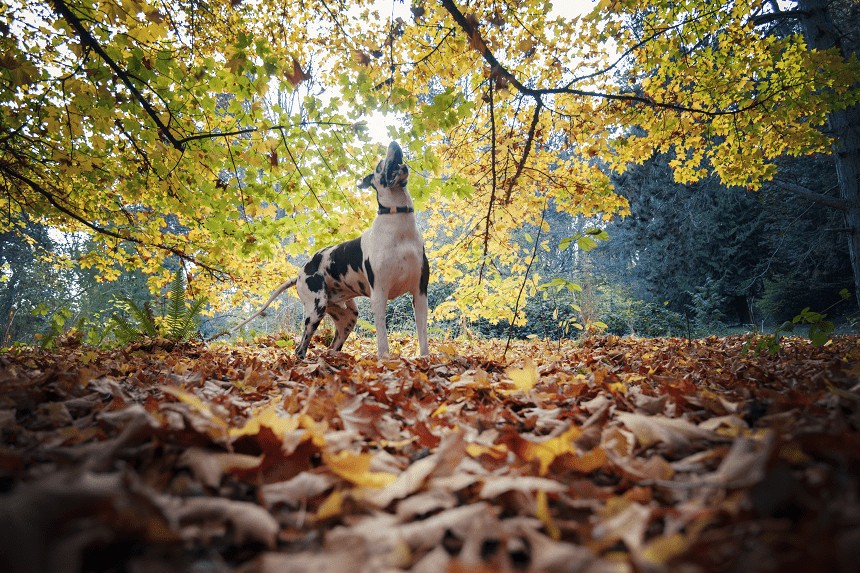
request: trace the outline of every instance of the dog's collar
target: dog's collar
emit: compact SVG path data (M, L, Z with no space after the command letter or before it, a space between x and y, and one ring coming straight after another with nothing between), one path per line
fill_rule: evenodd
M392 208L379 205L378 210L378 214L404 213L410 213L414 212L414 208L411 206L399 206L393 209Z

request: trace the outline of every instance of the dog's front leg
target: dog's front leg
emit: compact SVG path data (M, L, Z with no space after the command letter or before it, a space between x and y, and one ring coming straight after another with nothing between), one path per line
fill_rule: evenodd
M376 289L371 292L370 301L371 307L374 317L374 323L376 331L378 353L378 357L381 358L389 354L389 349L387 337L386 315L387 303L388 299L387 294L380 289Z
M428 300L426 294L413 294L413 308L417 334L419 342L420 355L425 356L429 355L427 335Z

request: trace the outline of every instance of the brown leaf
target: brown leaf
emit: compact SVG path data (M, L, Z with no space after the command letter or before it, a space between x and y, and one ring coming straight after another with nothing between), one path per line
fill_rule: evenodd
M294 88L303 82L311 79L312 76L308 73L302 70L301 66L295 56L292 56L292 71L286 74L286 79Z
M626 412L617 412L616 417L634 433L640 445L646 448L658 443L664 443L672 451L678 451L689 450L693 440L716 440L721 438L712 432L701 428L681 418L670 418L663 416L638 414Z
M259 470L263 460L262 456L254 456L236 453L214 452L208 451L198 448L191 448L180 455L179 465L189 467L197 479L207 486L213 488L218 486L224 473L232 472L241 473L254 470Z
M162 501L166 514L179 526L197 525L215 530L222 534L226 533L225 525L229 524L234 542L239 545L250 543L260 543L270 548L274 547L280 526L268 511L253 503L219 498L201 497L187 499L169 498ZM187 535L196 535L197 529Z
M263 485L260 490L261 499L269 509L277 505L283 504L293 508L300 506L308 500L322 495L335 484L335 479L327 475L305 471L300 473L288 481L279 482Z

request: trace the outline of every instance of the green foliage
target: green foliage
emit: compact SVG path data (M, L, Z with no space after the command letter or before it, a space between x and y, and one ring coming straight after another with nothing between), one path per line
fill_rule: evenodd
M660 304L631 299L627 299L615 304L614 308L607 313L605 320L608 326L608 332L619 335L634 335L646 337L679 336L687 333L687 323L683 315L669 309L667 304Z
M831 321L826 321L827 314L811 311L809 307L806 307L788 323L783 325L783 329L789 332L793 331L795 326L800 325L809 325L808 336L814 346L823 346L827 341L836 328Z
M128 318L117 313L112 315L112 320L115 327L117 340L123 344L146 338L162 338L174 343L186 341L193 337L197 332L199 319L206 300L201 298L190 301L186 300L186 291L183 273L181 267L176 270L166 296L162 300L165 311L163 316L158 317L153 310L152 301L146 301L141 305L129 298L123 296L122 301L129 316Z
M184 277L181 268L178 268L171 283L169 292L167 312L165 319L167 330L166 339L176 342L187 340L196 332L198 321L205 303L205 299L201 298L186 302Z
M794 333L801 327L806 327L808 337L814 346L821 346L826 345L835 330L835 324L827 319L827 311L839 304L852 298L852 293L844 288L838 293L840 300L821 312L812 311L808 306L790 320L785 322L775 330L773 334L756 336L744 344L744 353L751 352L757 356L763 353L774 355L778 354L780 350L780 340L784 335Z
M64 307L51 312L45 304L39 304L32 312L33 316L49 316L49 329L44 333L36 333L35 338L39 345L45 348L52 348L56 346L59 338L64 332L64 327L66 323L72 315L71 309Z
M605 241L609 239L609 235L604 229L594 228L590 228L573 236L562 239L559 243L559 249L563 250L568 249L574 242L580 250L586 251L590 251L598 245L597 241Z
M725 306L726 301L725 288L712 278L707 278L702 285L697 286L689 293L690 301L686 308L692 314L693 324L698 330L707 332L722 327L726 317L722 310Z
M112 320L116 329L116 336L118 341L123 344L141 339L146 337L153 338L159 337L160 331L150 300L139 305L129 298L122 297L125 309L131 316L127 318L119 314L112 315Z

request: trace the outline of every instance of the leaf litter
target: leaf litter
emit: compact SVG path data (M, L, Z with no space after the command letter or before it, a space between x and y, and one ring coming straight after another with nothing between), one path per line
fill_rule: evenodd
M444 355L377 361L371 341L350 340L347 353L322 353L302 363L269 339L245 346L140 346L108 351L71 345L52 350L14 349L0 356L0 569L11 572L180 571L649 572L672 571L856 571L860 551L860 338L842 337L819 349L799 339L784 339L779 356L746 354L743 336L697 340L600 337L574 343L518 342L503 362L500 343L492 341L446 343Z

